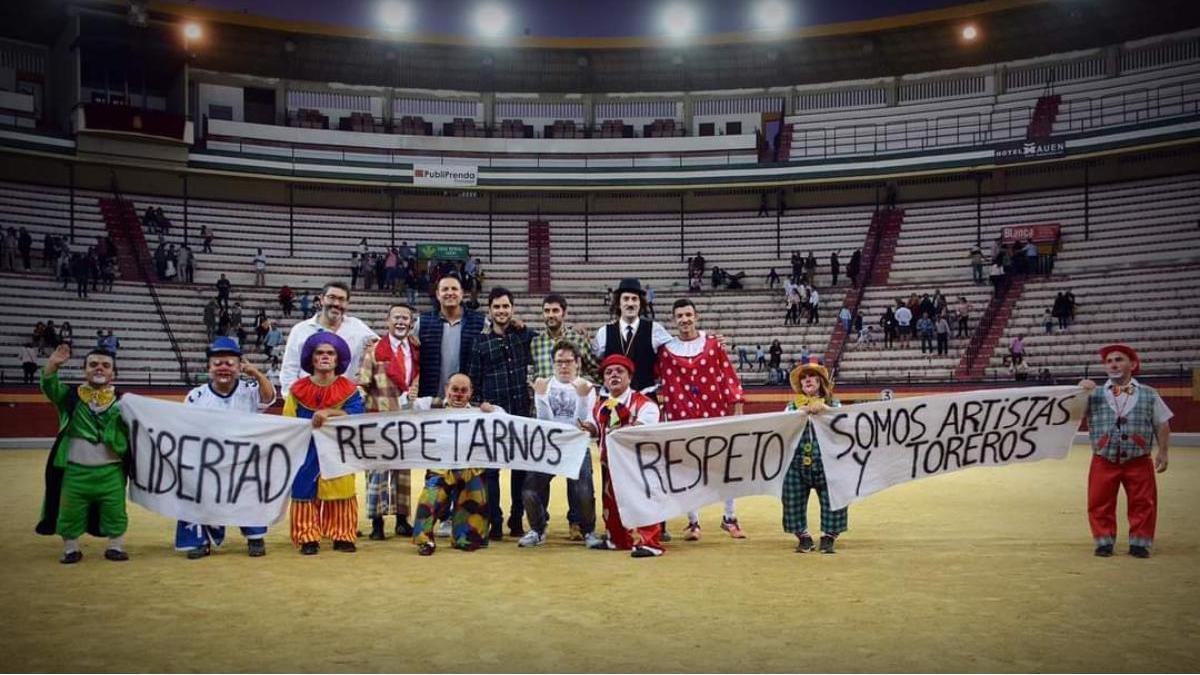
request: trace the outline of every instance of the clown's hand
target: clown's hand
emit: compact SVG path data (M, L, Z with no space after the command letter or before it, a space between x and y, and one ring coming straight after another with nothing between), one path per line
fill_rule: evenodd
M47 366L52 366L56 369L69 360L71 355L71 350L70 345L66 343L58 344L56 349L49 355L47 362Z
M1079 387L1086 391L1090 392L1095 389L1097 385L1093 380L1089 379L1082 379L1078 384Z
M1167 450L1160 448L1155 458L1155 468L1157 473L1162 473L1166 471L1168 467L1168 455Z
M820 414L829 410L829 406L822 400L812 400L805 407L809 414Z
M488 402L484 402L479 405L479 410L484 413L492 413L496 411L496 406Z

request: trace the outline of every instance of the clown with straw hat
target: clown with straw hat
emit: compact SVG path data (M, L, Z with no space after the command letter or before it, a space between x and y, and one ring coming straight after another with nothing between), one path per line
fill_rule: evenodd
M822 535L820 541L821 553L833 554L837 536L848 528L848 508L832 509L818 441L811 420L805 428L785 478L781 497L783 508L783 529L797 537L796 552L807 553L816 549L812 535L808 532L807 511L809 492L815 490L820 503ZM796 397L786 406L788 411L805 411L813 415L839 405L833 397L833 383L829 372L820 357L810 356L807 360L794 368L788 377Z

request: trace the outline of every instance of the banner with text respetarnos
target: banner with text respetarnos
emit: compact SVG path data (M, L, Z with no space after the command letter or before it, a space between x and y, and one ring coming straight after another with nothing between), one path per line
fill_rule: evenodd
M528 470L577 478L589 443L589 436L578 428L559 423L498 413L483 413L475 409L442 410L368 414L333 418L314 433L322 475L331 478L361 470L490 468Z
M293 480L305 457L311 432L310 421L271 415L213 410L128 393L120 399L122 416L129 425L132 459L129 493L131 501L162 515L191 522L216 525L261 526L278 521L285 513Z
M908 398L843 407L813 417L833 509L840 508L892 485L978 466L994 466L1066 457L1086 408L1087 394L1075 385L987 390Z
M659 522L725 499L762 494L777 496L781 494L783 481L808 418L804 412L782 412L673 422L618 429L607 437L608 461L622 522L630 528Z

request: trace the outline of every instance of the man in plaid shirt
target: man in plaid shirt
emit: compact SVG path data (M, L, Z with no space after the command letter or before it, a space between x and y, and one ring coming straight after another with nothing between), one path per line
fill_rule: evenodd
M494 287L488 296L489 316L490 322L475 340L468 363L467 374L476 387L473 403L484 402L499 406L512 415L531 417L532 407L529 379L531 364L530 343L537 334L514 317L513 293L502 287ZM503 514L500 502L499 469L487 469L485 474L490 510L490 527L489 538L497 541L502 539ZM510 516L508 520L510 535L517 538L525 534L522 524L524 513L522 491L525 471L512 470L510 484Z
M593 382L597 381L597 362L586 337L587 331L580 331L566 323L567 301L561 294L551 293L544 298L542 305L544 325L544 331L533 338L530 347L533 369L533 380L554 378L554 348L559 341L566 341L577 347L581 356L581 363L579 375ZM574 491L567 490L568 508L567 518L570 529L570 541L581 541L585 538L580 525L580 510ZM549 513L549 485L541 497L544 513Z

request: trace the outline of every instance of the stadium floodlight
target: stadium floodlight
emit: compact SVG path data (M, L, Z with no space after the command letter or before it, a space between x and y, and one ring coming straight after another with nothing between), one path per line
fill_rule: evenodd
M404 32L410 28L413 14L411 4L405 0L382 0L379 5L378 12L378 18L385 31L392 32Z
M510 14L502 5L492 2L486 2L477 8L475 14L475 28L482 37L494 39L504 36L507 32L510 21Z
M791 9L789 4L783 0L760 0L754 7L752 11L754 25L759 30L773 32L782 32L789 27L791 20Z
M201 26L197 22L191 21L184 24L183 29L183 34L188 42L194 42L200 39L203 33Z
M677 40L685 38L695 33L698 27L699 19L695 8L689 3L679 1L668 4L664 7L661 17L663 31L670 37Z
M961 31L961 36L964 41L969 42L976 40L979 34L977 27L973 24L966 24Z

